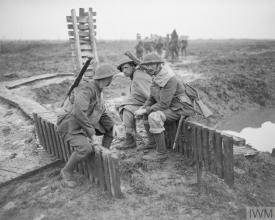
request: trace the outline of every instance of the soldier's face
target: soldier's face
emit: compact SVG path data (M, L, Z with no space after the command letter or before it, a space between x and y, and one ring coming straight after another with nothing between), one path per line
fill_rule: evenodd
M149 64L151 65L147 65L147 71L146 71L149 75L153 76L154 75L158 72L159 68L159 65L157 64Z
M109 86L111 84L113 77L107 77L109 78L105 78L98 81L100 82L98 83L100 88L103 89L105 87Z
M124 64L121 69L122 69L122 71L126 77L130 77L133 73L134 71L134 67L129 64Z

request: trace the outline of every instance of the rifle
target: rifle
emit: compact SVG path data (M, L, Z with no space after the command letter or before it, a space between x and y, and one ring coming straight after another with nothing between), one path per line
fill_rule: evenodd
M184 84L186 88L186 92L189 97L196 102L196 103L199 107L203 116L206 118L210 117L209 116L213 115L212 111L204 104L200 98L198 93L197 90L188 84Z
M137 66L136 68L140 68L144 70L145 71L150 70L145 66L141 65L142 61L140 60L134 55L129 51L127 51L123 54L125 55L134 62Z
M85 63L84 65L77 76L75 80L71 86L64 99L62 103L61 102L61 106L62 108L66 100L70 95L72 92L74 88L78 86L83 76L91 62L92 58L93 59L92 57L88 57L88 58Z

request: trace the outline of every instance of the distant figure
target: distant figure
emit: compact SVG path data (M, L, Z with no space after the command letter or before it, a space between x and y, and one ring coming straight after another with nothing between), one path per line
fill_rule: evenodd
M179 42L179 47L181 56L183 56L183 53L185 57L187 54L186 47L187 49L188 41L188 37L186 36L181 36Z
M176 31L177 30L173 30L172 34L171 35L171 39L169 43L169 47L172 59L172 61L174 61L178 59L179 53L179 42L178 35Z
M137 58L142 60L143 58L144 46L142 41L140 39L135 47L136 53Z
M153 51L153 47L152 43L148 37L146 37L143 44L145 54L151 53Z
M156 42L155 47L155 49L158 55L162 56L162 50L164 46L164 44L161 37L160 36Z
M171 35L167 34L165 40L165 59L168 59L170 54L169 51L171 50L169 48L170 36Z

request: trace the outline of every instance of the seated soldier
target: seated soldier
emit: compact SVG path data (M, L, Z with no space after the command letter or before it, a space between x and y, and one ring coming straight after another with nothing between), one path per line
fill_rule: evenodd
M124 125L125 126L126 136L125 144L120 147L116 147L119 149L136 148L136 121L134 116L134 112L140 108L145 102L149 96L151 81L151 77L145 72L140 69L136 69L136 66L134 62L128 58L124 58L120 63L117 68L122 72L123 72L125 76L131 79L130 91L130 95L117 106ZM146 131L148 132L149 140L148 146L152 145L152 141L153 137L150 136L148 124L144 124Z
M186 94L184 86L180 79L178 79L172 70L168 66L164 65L163 66L164 62L156 53L152 53L145 56L144 61L140 64L145 66L147 73L152 76L152 84L150 88L150 96L142 107L135 112L135 116L139 117L143 115L145 121L149 120L148 121L150 129L149 132L153 134L156 143L156 147L157 153L154 155L148 155L144 156L144 159L150 159L154 160L163 159L167 157L166 152L167 151L165 142L164 129L165 131L164 124L167 121L176 121L180 119L181 115L185 116L189 116L194 114L192 102Z
M103 147L109 148L113 139L113 135L114 123L110 116L107 114L102 98L102 92L105 87L109 86L112 81L113 77L117 70L110 64L100 64L97 68L93 80L82 80L78 87L75 88L64 106L64 113L58 117L57 125L58 131L64 141L69 143L74 149L69 159L64 167L61 171L61 175L65 184L69 187L75 187L76 183L73 179L73 170L76 164L85 158L88 154L92 152L92 139L93 135L103 135L102 144Z

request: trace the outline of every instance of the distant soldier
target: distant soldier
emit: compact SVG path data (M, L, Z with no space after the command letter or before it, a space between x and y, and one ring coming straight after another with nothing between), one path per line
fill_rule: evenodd
M144 50L143 43L140 39L135 47L136 53L137 58L142 60L143 58L143 52Z
M170 122L179 120L181 116L189 116L194 114L194 110L192 104L192 102L186 93L185 87L182 82L174 73L171 69L164 65L163 66L164 62L156 53L152 53L145 56L143 62L140 64L146 66L146 70L148 74L152 76L152 82L149 97L143 106L135 112L136 117L144 115L144 119L149 125L149 131L154 137L155 142L157 151L155 155L147 155L143 157L144 159L153 160L163 159L167 157L166 153L167 151L165 142L164 129L165 131L164 124L165 122L170 121Z
M169 34L167 34L165 40L165 58L168 59L170 54L169 50L170 51L169 45L170 39Z
M173 30L172 34L171 35L171 39L169 43L169 47L171 55L173 61L178 59L179 53L179 42L178 35L176 31L177 30Z
M123 72L125 76L131 79L130 91L130 95L117 106L125 128L126 134L125 144L120 147L116 148L121 149L136 148L136 121L134 116L134 112L140 108L145 102L149 96L150 90L151 81L151 76L146 73L140 69L136 69L136 66L134 62L128 58L124 58L120 63L117 68L122 72ZM149 126L146 124L144 124L146 130L149 135Z
M92 152L92 140L94 135L103 135L102 146L109 149L113 139L115 127L112 118L107 113L102 98L102 92L105 87L109 86L112 81L114 75L117 71L111 64L100 64L96 69L95 74L92 80L83 80L78 87L75 88L70 96L68 101L63 108L64 113L59 115L57 123L58 132L64 141L69 143L74 150L64 167L61 171L61 175L65 184L69 187L75 187L76 183L73 178L73 171L75 166Z
M143 45L145 54L147 54L153 52L153 47L152 42L147 36L144 40Z
M185 57L187 53L186 50L188 44L188 40L187 36L181 36L179 40L179 47L181 55L182 56L184 55Z
M157 41L155 47L155 51L156 49L157 54L161 56L162 55L162 51L164 44L161 37L159 37Z

